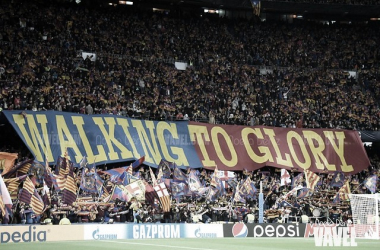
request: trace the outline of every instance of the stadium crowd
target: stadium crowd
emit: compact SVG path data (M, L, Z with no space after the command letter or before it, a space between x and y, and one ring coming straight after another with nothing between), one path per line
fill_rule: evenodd
M0 5L0 105L3 110L54 110L87 114L111 114L144 119L165 120L190 120L223 124L280 126L294 128L328 128L378 131L380 114L379 49L379 26L374 24L326 25L311 23L287 23L231 20L225 18L197 17L180 18L165 14L140 12L134 13L114 8L108 9L84 8L79 5L40 5L33 2L5 1ZM257 214L256 196L248 197L245 203L232 205L233 188L229 187L224 195L216 198L186 196L175 202L170 212L162 213L154 205L120 201L104 204L95 199L91 205L66 206L60 202L58 193L52 193L52 207L44 213L44 217L34 216L29 206L21 203L16 204L12 223L37 223L51 219L57 225L62 216L73 222L139 221L184 222L194 221L194 215L205 214L199 219L204 222L217 221L241 221L249 218L248 214ZM320 184L318 195L300 199L295 195L287 201L292 204L283 206L282 216L272 217L278 219L305 214L312 217L313 207L322 208L331 205L337 190L329 184L333 175L320 174L324 177ZM244 181L249 174L256 187L262 179L267 197L266 210L280 210L282 197L290 191L290 186L279 187L280 176L272 167L266 172L236 173L236 183ZM350 177L351 191L359 193L369 192L360 184L373 174L379 174L379 154L368 149L372 166L365 172ZM328 213L339 214L339 218L347 221L350 213L346 201L340 201L341 212L335 205L323 213L325 219L330 217ZM205 187L210 185L212 170L198 175ZM173 62L188 62L186 70L177 70ZM143 168L141 178L152 184L147 168ZM355 4L359 1L324 1ZM5 151L13 152L7 145L3 145ZM296 211L285 212L290 207ZM26 155L20 153L20 161ZM81 52L89 53L84 58Z

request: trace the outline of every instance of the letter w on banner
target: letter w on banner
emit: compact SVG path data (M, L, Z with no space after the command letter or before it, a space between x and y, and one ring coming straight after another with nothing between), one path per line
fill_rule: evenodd
M162 182L154 186L154 188L159 198L163 212L169 212L171 207L171 200L170 195L167 189L165 184Z

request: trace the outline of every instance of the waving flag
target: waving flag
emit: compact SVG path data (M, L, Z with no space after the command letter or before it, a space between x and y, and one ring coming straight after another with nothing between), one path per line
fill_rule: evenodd
M171 208L171 200L170 195L164 183L163 182L156 185L155 184L154 188L159 198L163 212L169 212Z
M3 169L3 175L4 175L11 170L14 165L15 160L18 158L18 154L16 153L0 152L0 162L1 162L0 166L0 170Z
M182 172L182 170L180 169L175 165L173 172L173 180L177 182L187 182L187 178L186 174Z
M307 185L307 187L311 189L311 190L315 190L314 189L318 182L320 178L318 175L308 170L305 170L305 177Z
M132 163L132 168L134 169L138 167L142 164L143 164L143 163L145 160L145 156L142 156L141 158Z
M303 179L303 175L304 175L303 173L299 173L296 177L293 178L292 183L292 188L294 188L298 186L298 185L302 185Z
M45 158L45 162L44 179L44 185L47 185L47 187L51 188L53 184L52 175L51 169L50 169L47 157Z
M11 207L12 209L12 202L11 197L1 176L0 174L0 211L2 216L6 221L4 222L8 222L10 217L12 213Z
M301 189L297 190L297 198L305 198L311 196L312 194L311 190L308 188L299 188Z
M243 197L240 192L240 184L239 182L236 188L233 200L235 202L240 202L245 203L246 201Z
M344 183L345 178L344 173L340 172L335 172L333 177L330 183L330 186L333 187L341 187L345 184Z
M75 202L77 195L77 187L78 189L74 176L74 167L72 162L67 159L66 160L66 168L64 172L59 171L67 175L66 179L62 192L62 201L63 203L68 205L72 205L73 202Z
M378 177L377 175L373 175L369 177L364 181L364 186L369 190L370 190L372 194L375 193L376 193L376 189L377 185Z
M257 194L257 190L254 184L250 178L251 177L247 177L243 184L240 188L240 194L247 198L255 198L256 194Z
M280 186L282 186L287 185L291 183L291 179L289 173L286 169L281 169L281 181Z
M29 204L33 211L36 215L41 215L43 212L45 206L43 201L42 199L35 188L35 187L31 180L27 177L24 182L22 191L20 192L19 199L20 201L26 203L24 204Z
M17 175L23 175L27 174L29 170L33 163L34 159L27 159L27 160L20 162L12 168L6 173L2 173L3 177L5 178L9 178L14 177Z
M155 175L150 167L149 167L151 179L152 179L152 185L154 186L158 184L158 182L155 176Z
M159 164L157 169L157 173L162 173L162 176L158 174L157 175L157 179L166 178L166 179L170 179L171 177L171 169L175 168L174 167L174 163L166 161L167 160L162 159Z
M19 176L19 177L4 179L5 186L6 185L12 200L16 200L18 197L19 185L26 179L27 175Z
M339 195L339 199L344 200L349 200L349 196L351 193L350 186L348 181L346 181L344 185L340 188L338 192L334 198L335 199L337 195Z
M203 186L200 181L195 169L191 169L191 170L188 177L188 182L190 190L190 191L195 192L196 192Z
M155 198L158 198L156 193L154 189L149 183L144 180L143 181L143 182L145 186L145 199L147 203L153 206L154 205Z

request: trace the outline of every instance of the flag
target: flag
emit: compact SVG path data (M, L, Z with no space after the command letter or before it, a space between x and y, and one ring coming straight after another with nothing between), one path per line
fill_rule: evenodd
M243 195L243 197L250 198L255 198L257 191L256 186L255 188L254 184L250 178L251 177L247 177L247 178L241 186L240 189L240 195Z
M31 166L34 160L35 159L27 159L27 160L20 162L17 164L6 173L4 173L2 174L4 178L10 178L15 176L16 175L24 175L28 173L29 169Z
M71 205L76 200L77 196L77 187L76 182L74 176L74 167L72 163L66 159L67 167L64 173L68 173L67 174L66 180L62 191L62 201L64 204Z
M173 171L173 180L177 182L187 182L187 177L185 173L183 173L181 169L180 170L176 164Z
M83 156L83 157L79 163L79 169L85 168L87 166L88 162L86 156ZM95 160L94 163L95 165Z
M339 194L341 200L349 200L349 196L351 193L350 186L348 181L347 180L344 184L339 190L337 194Z
M217 172L217 177L218 179L223 181L227 181L231 179L235 178L235 173L231 171L227 171L219 170Z
M45 176L45 171L46 167L39 162L35 160L30 167L27 173L28 173L29 177L31 175L34 177L30 179L33 181L33 182L35 186L43 185L43 181Z
M42 193L42 198L45 208L45 209L50 206L51 202L50 190L48 186L47 186L45 182L43 182L43 189L41 195Z
M18 158L18 154L16 153L0 152L0 170L3 170L3 175L10 171L11 169L14 165L15 160Z
M334 174L334 175L330 183L330 186L333 187L341 187L345 184L344 183L345 178L344 173L336 171Z
M187 192L188 187L187 186L185 183L181 182L180 183L176 182L173 181L171 184L171 188L172 196L177 199L178 199L186 194Z
M198 175L196 174L196 170L192 169L189 174L188 178L188 182L190 191L195 192L196 192L203 186L200 181Z
M13 178L4 179L4 181L10 194L12 200L16 200L18 197L19 187L22 182L26 179L27 175L22 175L24 176L21 176Z
M45 164L44 177L44 181L47 186L47 187L51 188L53 184L52 176L52 172L49 165L47 157L45 157Z
M110 181L113 183L117 184L121 184L121 180L123 180L125 176L124 174L126 171L128 167L119 167L121 168L116 168L104 171L100 171L100 173L106 174L110 176Z
M153 205L154 205L154 202L155 198L158 198L156 193L154 189L149 183L144 180L143 181L143 182L145 186L145 199L148 204Z
M127 166L126 172L131 175L133 175L133 168L132 163L128 168Z
M236 188L233 200L235 202L240 202L244 203L246 202L244 198L241 196L240 191L240 184L239 182Z
M86 167L82 168L82 173L81 177L80 188L84 191L90 193L98 193L97 185L95 175L97 175L96 173L86 172Z
M40 215L43 213L45 205L41 197L38 193L29 177L27 177L23 183L23 188L19 196L19 201L26 203L24 204L29 204L33 211L36 215Z
M214 170L214 172L211 179L210 186L217 187L219 180L217 176L218 170L217 165Z
M208 192L206 196L206 200L209 201L214 202L219 196L219 192L218 188L211 186L210 185Z
M303 173L299 173L296 177L293 178L292 183L292 188L294 188L298 186L298 185L302 185L303 179Z
M163 212L170 212L171 206L171 200L170 195L164 183L162 182L153 187L155 190L159 198Z
M115 185L111 198L113 200L117 199L117 198L123 201L129 202L132 198L135 198L140 201L144 201L145 199L145 185L142 180L138 180L138 181L132 183L126 186L120 185Z
M150 167L149 167L151 179L152 179L152 185L154 186L158 185L156 184L158 183L156 178L155 175Z
M297 198L305 198L311 196L312 194L311 190L308 188L301 188L297 190Z
M12 202L11 197L7 188L1 175L0 176L0 211L2 216L5 220L5 222L9 222L9 218L12 214L12 209L11 211L12 206Z
M289 173L286 169L281 169L281 181L280 186L282 186L287 185L291 183L291 179Z
M340 196L339 192L337 193L336 194L333 199L333 204L336 204L341 202Z
M320 178L318 175L308 170L305 170L305 177L307 185L307 187L311 189L311 190L315 190L314 189L318 182Z
M376 189L377 185L378 177L377 175L373 175L369 177L364 181L364 186L369 190L370 190L372 194L375 193L376 193Z
M134 169L140 166L145 160L145 156L142 156L141 158L132 163L132 165L131 165L133 169Z
M159 162L158 168L156 172L157 172L157 179L165 178L170 179L171 177L171 169L174 168L174 163L166 161L167 160L161 159L160 164Z
M55 190L56 191L58 192L63 190L66 180L66 177L65 177L58 175L52 174L51 177L53 178L51 178L53 186Z

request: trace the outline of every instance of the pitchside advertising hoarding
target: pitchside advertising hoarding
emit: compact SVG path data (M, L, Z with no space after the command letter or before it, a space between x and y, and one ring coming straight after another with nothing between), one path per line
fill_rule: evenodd
M23 243L38 242L57 241L84 240L84 229L82 225L69 225L65 226L49 225L32 225L28 226L0 226L0 244L13 243Z
M304 237L305 230L306 224L291 223L283 224L274 224L270 223L252 224L237 223L233 224L223 224L224 237L235 237L239 238L246 237Z

